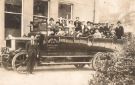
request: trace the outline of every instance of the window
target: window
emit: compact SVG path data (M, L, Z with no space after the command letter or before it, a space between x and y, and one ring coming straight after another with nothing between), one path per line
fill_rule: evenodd
M66 4L60 3L59 6L59 13L58 11L59 15L58 13L59 19L61 17L67 19L71 19L72 17L72 4Z
M22 9L22 1L20 0L5 0L5 10L6 12L10 12L21 13Z
M15 28L16 29L21 28L21 21L20 23L21 19L21 16L16 14L5 13L7 14L4 16L6 16L5 19L6 23L5 21L5 27L7 28L11 27L9 28Z
M34 15L36 15L48 17L48 1L38 0L34 0Z
M34 13L33 20L33 29L30 31L42 31L46 30L47 26L46 24L48 15L48 0L34 0L34 3L33 12L34 10L33 15Z
M5 33L6 31L5 36L6 37L9 35L15 36L16 37L21 36L21 18L22 14L21 16L22 12L22 0L5 0Z

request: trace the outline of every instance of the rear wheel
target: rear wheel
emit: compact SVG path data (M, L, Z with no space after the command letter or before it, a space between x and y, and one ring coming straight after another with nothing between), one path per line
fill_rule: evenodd
M102 64L101 57L105 55L103 54L105 53L99 52L95 54L93 59L92 60L92 68L95 70L99 70L102 66Z
M115 55L114 54L114 53L109 52L105 53L99 52L96 54L95 55L92 61L92 66L94 70L106 71L111 64L113 63L113 59Z
M16 54L13 59L12 62L12 66L13 70L17 71L19 73L26 73L26 67L27 61L27 57L25 52L21 52L21 53Z

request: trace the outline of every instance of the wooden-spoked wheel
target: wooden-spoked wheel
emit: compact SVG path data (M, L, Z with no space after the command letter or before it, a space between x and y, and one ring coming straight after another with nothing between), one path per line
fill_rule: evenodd
M98 70L102 67L102 63L101 58L102 56L103 58L104 54L105 53L99 52L95 54L93 59L92 60L92 67L94 70Z
M2 62L1 63L3 68L5 68L7 70L12 70L11 58L10 60L9 56L10 58L9 54L2 54L1 56L1 60Z
M17 53L14 57L12 61L12 66L13 70L17 71L19 73L26 73L26 67L27 61L27 57L25 52L19 52L21 53Z
M96 54L95 54L93 59L92 60L92 67L94 70L98 70L102 71L105 70L103 71L107 70L107 69L111 63L113 63L114 54L110 52L105 53L99 52Z
M77 68L82 68L86 65L84 64L75 64L74 66Z

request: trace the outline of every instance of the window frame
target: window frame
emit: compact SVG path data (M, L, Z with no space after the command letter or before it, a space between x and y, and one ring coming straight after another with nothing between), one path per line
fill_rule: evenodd
M50 1L48 0L42 0L40 1L47 2L48 5L47 10L47 16L43 15L40 15L34 14L34 0L33 1L33 17L39 17L48 18L50 13L49 12L50 8L49 10L50 5Z
M71 9L71 18L69 19L65 19L68 20L72 20L73 18L73 8L74 4L69 2L59 2L58 6L58 8L60 4L70 5L71 7L70 11ZM58 9L59 11L59 8ZM60 17L59 16L59 18L60 18Z
M23 11L23 0L21 0L21 5L20 12L8 11L6 9L6 3L7 5L6 0L5 1L4 3L5 7L4 12L5 16L4 16L6 19L6 14L10 14L14 16L15 15L19 16L18 15L21 17L21 22L20 20L21 25L19 29L20 29L20 34L21 32L20 36L21 36L22 32L22 27L23 23L22 25L23 12L22 9ZM4 25L5 29L6 30L7 26L6 28L6 23L4 21ZM5 39L6 37L6 31L5 32Z

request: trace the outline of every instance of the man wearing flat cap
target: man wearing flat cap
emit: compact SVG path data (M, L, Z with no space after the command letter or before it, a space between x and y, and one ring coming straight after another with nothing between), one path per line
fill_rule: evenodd
M117 39L121 39L124 34L124 30L123 26L122 26L120 21L118 21L117 24L117 26L115 30L116 35Z
M82 25L81 27L82 23L79 21L79 17L76 17L76 21L74 22L75 30L76 32L81 31L82 31Z

